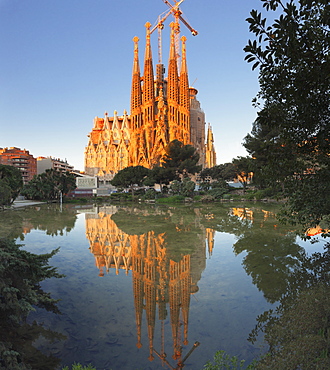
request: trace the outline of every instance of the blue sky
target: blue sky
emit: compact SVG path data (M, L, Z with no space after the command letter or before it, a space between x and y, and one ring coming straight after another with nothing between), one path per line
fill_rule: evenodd
M50 156L66 160L77 169L83 170L84 151L95 116L103 117L106 110L111 117L115 109L120 116L126 108L129 113L130 105L131 74L133 59L133 36L139 36L140 60L141 66L145 41L145 22L155 23L159 15L168 9L162 0L0 0L0 47L2 55L0 62L0 147L15 147L26 148L34 156ZM200 33L194 38L185 26L181 25L181 35L187 36L187 58L190 82L198 91L198 98L205 113L207 123L211 123L214 133L218 164L230 161L235 157L247 154L241 144L245 135L250 131L257 112L250 103L258 90L258 72L251 72L251 66L245 62L243 49L250 36L246 19L252 9L261 9L261 0L184 0L180 7L186 19ZM168 53L166 42L169 36L169 17L163 32L163 62L167 67ZM157 31L152 36L154 65L157 61Z

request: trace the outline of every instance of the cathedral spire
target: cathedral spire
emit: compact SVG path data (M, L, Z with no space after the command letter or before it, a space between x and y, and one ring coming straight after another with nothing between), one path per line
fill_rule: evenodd
M214 146L214 142L212 129L210 124L208 124L207 139L206 143L205 164L206 168L210 168L215 166L216 164L216 154Z
M171 28L171 32L170 51L168 69L168 83L167 87L168 109L168 121L170 130L169 134L169 138L170 142L176 139L182 141L182 138L178 134L178 116L179 94L179 79L178 74L177 61L175 47L175 29L176 25L173 22L170 24Z
M188 78L188 74L186 58L186 42L187 38L183 35L181 39L182 43L182 54L181 63L180 84L180 105L185 108L189 109L190 107L190 103L189 105L190 99L189 85Z
M133 39L134 43L134 54L133 67L132 78L131 99L131 113L135 114L134 113L134 110L139 107L141 106L142 100L141 80L140 73L139 61L138 52L138 43L139 39L136 35Z
M179 38L181 21L190 30L193 36L197 36L197 31L193 29L183 17L179 7L184 0L175 0L173 5L164 0L171 10L159 19L157 25L152 27L148 21L145 25L146 33L143 64L139 62L139 38L134 36L134 56L132 70L130 109L129 115L100 118L94 119L94 126L89 136L88 147L85 152L85 162L86 172L90 175L97 175L103 179L110 179L123 167L140 165L149 168L159 165L167 144L176 139L183 143L192 145L197 151L200 157L199 163L205 166L207 157L209 166L216 162L212 136L206 146L205 116L196 97L197 90L189 87L186 51L186 37ZM159 32L158 55L162 56L161 32L165 19L171 14L175 19L170 25L170 39L167 78L165 78L165 68L160 59L154 70L152 55L151 39L153 32L157 27ZM117 128L117 137L113 137L113 126Z
M182 140L185 145L191 144L190 123L190 95L189 86L187 65L186 58L186 37L183 35L181 39L182 43L182 49L181 68L180 79L179 92L180 90L179 101L180 106L179 108L180 112L180 116L179 129L181 133Z
M143 99L143 103L152 102L154 101L154 82L153 65L151 48L150 39L150 29L151 25L148 21L145 25L146 29L146 45L145 49L144 68L144 72Z
M153 65L151 49L150 38L150 29L151 25L148 21L145 25L146 29L146 41L145 54L144 65L143 88L142 110L143 120L143 134L142 132L144 142L145 143L141 142L140 147L140 152L144 154L144 158L141 163L137 163L148 168L152 167L151 166L151 160L150 160L152 148L153 148L155 139L154 135L155 115L155 91L154 82Z
M132 75L131 98L131 120L132 136L131 134L132 143L129 148L130 152L130 163L135 166L138 165L139 150L139 146L141 141L141 129L143 120L142 119L142 112L141 108L142 104L142 94L141 79L139 62L138 47L138 43L139 39L136 35L133 39L134 45L134 51L133 70Z
M138 51L138 43L139 39L136 35L133 39L134 43L134 53L133 70L132 75L131 98L131 114L133 118L132 123L132 129L138 129L141 125L141 120L139 116L141 115L142 94L141 81L139 62Z

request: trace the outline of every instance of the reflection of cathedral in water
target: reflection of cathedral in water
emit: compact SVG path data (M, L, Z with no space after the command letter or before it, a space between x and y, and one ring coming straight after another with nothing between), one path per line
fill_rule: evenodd
M200 233L200 247L195 249L191 254L183 254L174 260L170 256L167 248L170 243L174 244L176 240L169 240L167 232L157 233L150 231L140 235L130 235L122 231L110 217L116 211L116 207L108 207L92 214L86 214L86 234L90 244L90 250L94 255L96 264L100 271L100 277L113 268L117 274L124 269L127 275L130 269L132 273L137 332L137 347L141 347L142 318L145 310L149 343L149 360L153 360L155 354L171 367L165 357L165 321L168 315L167 305L169 307L170 321L173 345L173 359L182 364L182 345L188 345L188 326L190 299L190 295L198 291L197 283L206 264L206 248L211 255L213 246L214 230L206 229L201 226ZM156 311L161 325L161 338L154 338L154 332L156 321Z

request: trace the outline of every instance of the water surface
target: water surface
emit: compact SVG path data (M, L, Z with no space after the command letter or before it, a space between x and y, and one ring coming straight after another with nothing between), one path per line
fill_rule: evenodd
M70 365L74 362L91 363L98 369L175 369L183 360L186 369L200 369L220 349L249 362L267 349L261 337L254 345L247 340L256 323L256 317L275 305L290 283L291 272L295 270L304 254L322 249L322 243L312 245L297 238L294 231L278 224L275 215L277 208L271 205L247 203L179 206L175 207L134 205L122 206L68 206L47 205L6 212L0 215L2 227L0 236L14 237L33 253L46 253L60 246L60 251L49 262L66 276L61 279L51 279L42 283L43 290L50 292L53 298L60 299L58 306L62 314L58 315L39 309L30 315L29 321L35 320L51 331L62 334L61 338L46 338L42 336L33 344L44 353L60 358L63 365ZM186 358L192 348L193 352Z

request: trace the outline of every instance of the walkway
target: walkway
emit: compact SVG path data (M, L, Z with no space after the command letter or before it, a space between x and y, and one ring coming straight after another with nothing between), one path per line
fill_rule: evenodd
M11 206L12 208L16 208L28 206L44 204L45 202L29 200L15 200Z

